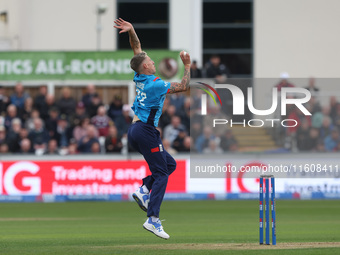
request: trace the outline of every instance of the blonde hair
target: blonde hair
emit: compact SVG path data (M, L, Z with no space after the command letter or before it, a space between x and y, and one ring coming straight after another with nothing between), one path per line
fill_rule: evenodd
M131 59L130 64L131 68L136 72L139 73L141 70L141 66L142 62L146 59L147 55L147 53L143 51L141 53L137 54Z

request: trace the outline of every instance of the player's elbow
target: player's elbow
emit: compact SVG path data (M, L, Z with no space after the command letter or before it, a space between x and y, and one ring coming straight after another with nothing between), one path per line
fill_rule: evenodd
M188 81L183 85L181 93L182 92L187 91L189 88L189 82L191 81Z

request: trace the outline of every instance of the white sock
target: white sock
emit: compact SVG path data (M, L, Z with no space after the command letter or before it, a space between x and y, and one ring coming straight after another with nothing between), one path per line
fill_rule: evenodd
M143 192L148 194L149 192L148 188L144 185L142 186Z
M156 222L160 219L159 218L155 216L151 216L152 222Z

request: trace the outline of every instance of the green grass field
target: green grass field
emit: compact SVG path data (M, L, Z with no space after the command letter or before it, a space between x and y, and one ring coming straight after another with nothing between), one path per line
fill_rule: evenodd
M162 206L161 219L167 219L163 223L165 229L172 237L168 240L163 240L144 230L142 226L147 216L134 202L80 202L58 203L0 203L0 254L109 254L239 254L340 254L340 201L283 201L277 200L277 246L258 246L258 201L165 201Z

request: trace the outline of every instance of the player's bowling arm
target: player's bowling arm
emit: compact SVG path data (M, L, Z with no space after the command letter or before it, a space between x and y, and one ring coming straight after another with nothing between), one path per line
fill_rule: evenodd
M185 65L184 75L182 79L181 83L175 82L171 82L170 87L168 93L173 94L171 93L175 93L182 92L188 90L189 86L190 78L190 65L186 66Z
M170 84L170 88L168 92L169 93L173 93L182 92L188 90L190 81L190 72L191 62L190 55L187 53L183 51L181 51L180 56L185 67L184 74L181 83L173 82Z
M116 25L114 27L121 30L119 33L120 34L126 32L128 32L130 45L133 51L134 51L134 55L138 54L142 52L141 45L141 44L137 35L134 29L132 24L120 18L118 20L117 18L114 22Z
M141 45L141 44L137 35L133 27L132 28L128 33L129 33L129 37L130 45L134 53L134 55L138 54L142 52Z

